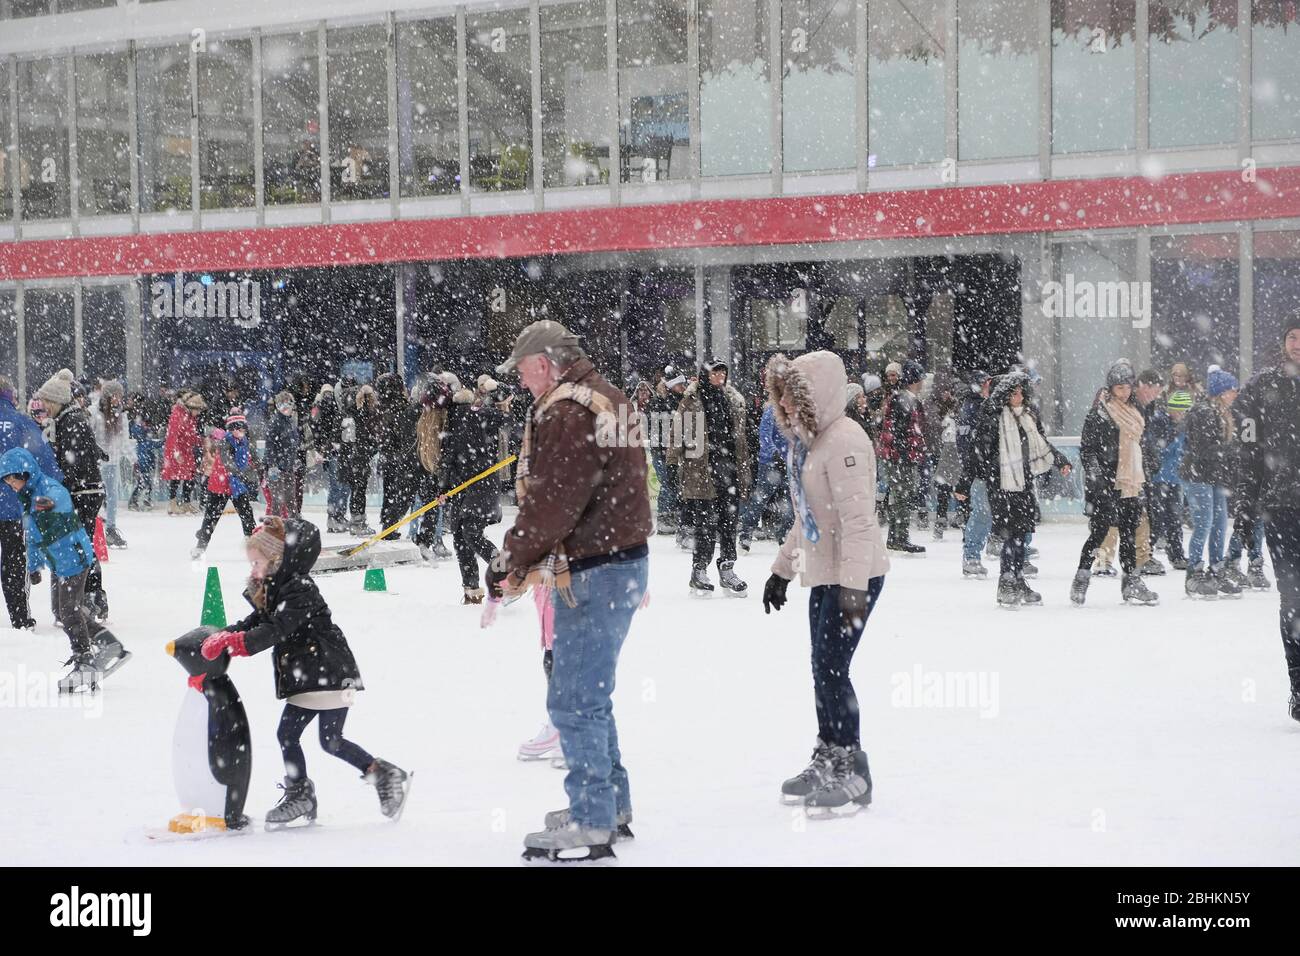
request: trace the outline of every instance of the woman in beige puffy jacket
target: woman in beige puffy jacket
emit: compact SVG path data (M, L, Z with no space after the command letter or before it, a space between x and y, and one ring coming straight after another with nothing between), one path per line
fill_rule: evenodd
M889 565L875 513L876 465L872 444L863 428L845 414L847 376L841 359L830 351L815 351L791 360L779 353L768 362L766 379L778 426L790 441L787 475L795 519L775 561L763 594L765 613L785 604L787 587L797 571L805 588L809 586L813 676L819 735L810 765L782 786L783 801L803 804L810 815L854 813L871 802L871 785L867 756L860 748L858 703L849 677L850 663L868 618L879 597Z

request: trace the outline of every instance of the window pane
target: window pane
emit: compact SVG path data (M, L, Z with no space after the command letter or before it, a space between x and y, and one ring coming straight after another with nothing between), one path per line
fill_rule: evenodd
M531 188L532 170L531 81L528 10L521 9L495 12L474 12L466 16L468 124L471 187L478 190L505 191Z
M77 109L77 136L80 210L82 215L125 214L130 212L130 168L128 64L127 54L123 52L76 57Z
M83 289L82 300L83 334L83 365L85 376L90 379L99 378L125 380L126 374L125 316L126 305L122 287L88 287Z
M386 28L379 25L329 31L328 37L329 117L331 159L331 200L386 198L389 194Z
M944 49L946 0L916 0L905 5L892 3L872 5L869 26L869 144L876 166L936 162L943 158L945 146L945 108Z
M20 187L22 192L22 211L24 220L70 217L69 192L67 86L66 62L63 58L17 62L17 81L19 112Z
M700 53L701 75L700 100L702 176L771 172L771 104L768 56L768 0L700 0Z
M265 199L267 205L320 202L319 85L319 66L315 32L265 37L262 42L262 81Z
M11 17L15 19L26 17L48 15L51 11L51 0L11 0Z
M1300 139L1300 5L1293 0L1255 0L1253 7L1253 45L1252 49L1253 89L1253 136L1254 140Z
M1280 349L1282 320L1292 314L1300 300L1300 231L1256 231L1254 238L1253 276L1254 285L1253 315L1254 369L1257 373L1276 364L1281 356Z
M112 7L119 5L117 0L59 0L58 5L59 13L77 12Z
M24 335L26 355L26 379L29 392L33 392L58 371L63 368L73 369L75 365L74 308L74 293L70 290L27 289L24 299Z
M457 192L460 188L455 20L451 18L398 24L397 62L399 146L401 192L403 196L443 195Z
M783 163L787 172L849 168L856 165L854 62L854 0L782 0L783 98Z
M964 159L986 159L1033 156L1038 152L1038 75L1037 4L1032 0L1003 0L993 5L984 0L959 0L959 156Z
M7 376L16 389L18 380L17 376L18 366L16 293L12 291L0 291L0 375Z
M139 50L137 54L138 141L140 157L140 192L141 212L191 209L191 101L189 85L189 45L181 45Z
M200 205L206 209L252 207L255 203L255 181L253 163L253 126L252 43L245 39L210 40L204 52L199 53L197 63L199 98L200 180Z
M1235 142L1238 135L1238 44L1236 0L1151 0L1149 14L1150 60L1150 145L1158 148Z
M584 2L542 7L540 12L541 38L543 158L544 185L549 187L608 183L611 147L610 124L611 91L607 68L605 0L588 0Z
M12 219L12 191L11 164L17 155L12 139L10 121L9 77L7 66L0 69L0 220Z
M1238 240L1235 234L1153 237L1151 245L1152 317L1152 357L1155 367L1165 369L1178 362L1186 363L1198 381L1204 382L1208 365L1217 364L1234 374L1238 373L1239 337L1239 289Z
M1129 149L1135 148L1136 61L1135 0L1052 0L1052 48L1053 152L1060 153Z
M686 5L685 0L668 0L655 4L619 3L617 28L619 76L620 165L622 181L648 182L690 178Z

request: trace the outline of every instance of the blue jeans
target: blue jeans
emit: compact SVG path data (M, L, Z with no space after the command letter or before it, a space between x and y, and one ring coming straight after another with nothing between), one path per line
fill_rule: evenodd
M573 821L580 826L613 831L618 814L632 812L628 776L621 759L611 701L620 650L648 585L648 557L632 560L606 563L572 574L572 587L577 606L570 608L558 593L552 595L555 617L553 668L548 687L547 709L552 723L559 732L561 747L569 768L564 782Z
M345 520L348 510L350 491L350 486L339 477L339 462L335 459L328 459L322 464L328 481L327 504L327 515L337 520Z
M105 528L110 529L116 529L116 522L118 503L118 489L120 470L119 461L100 463L100 473L104 488Z
M978 560L991 531L992 519L986 484L983 480L976 480L971 483L969 497L970 515L966 523L963 534L963 557L965 561Z
M793 520L792 508L788 494L783 494L786 484L779 469L772 462L766 467L759 467L757 480L749 498L742 507L741 516L741 534L751 533L758 523L765 509L774 496L780 496L778 507L781 523L774 537L779 541L783 540Z
M659 482L659 491L657 505L657 519L660 523L666 518L675 521L679 521L680 502L677 484L677 469L669 465L666 452L659 448L651 448L651 461Z
M1191 512L1193 527L1187 553L1188 564L1194 566L1203 564L1202 556L1208 540L1209 549L1205 563L1212 568L1222 563L1228 524L1228 489L1216 487L1206 483L1187 482L1184 489Z
M815 702L819 737L824 743L856 750L860 748L860 719L859 706L850 678L850 666L867 621L877 602L885 580L883 575L870 579L865 612L861 620L854 616L846 620L840 608L840 585L822 585L811 588L809 608Z

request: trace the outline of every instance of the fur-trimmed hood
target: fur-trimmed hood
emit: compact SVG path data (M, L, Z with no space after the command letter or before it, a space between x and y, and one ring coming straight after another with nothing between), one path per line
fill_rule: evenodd
M769 397L773 404L777 425L787 437L797 437L808 446L838 418L844 416L848 397L846 372L842 360L834 352L819 350L802 355L792 360L780 352L772 357L767 364L766 377ZM796 408L795 421L791 421L781 404L782 397L789 392Z

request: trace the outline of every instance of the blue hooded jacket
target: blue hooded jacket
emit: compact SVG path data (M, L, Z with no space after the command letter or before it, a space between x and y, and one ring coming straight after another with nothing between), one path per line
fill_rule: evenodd
M14 448L24 448L33 455L42 472L59 482L63 482L63 475L57 464L52 448L44 438L39 425L30 417L17 411L13 403L6 396L0 395L0 454ZM14 521L23 518L23 508L16 494L6 485L0 482L0 520Z
M93 546L73 507L70 494L57 480L43 473L32 454L23 448L13 448L0 455L0 477L21 474L27 476L27 485L15 496L23 508L27 547L29 573L48 565L58 578L71 578L92 567L94 563ZM48 499L53 505L38 511L35 506L38 498Z
M759 433L759 447L758 462L760 470L770 467L774 459L779 458L784 460L787 454L788 444L784 435L776 425L774 405L769 402L764 409L760 422Z

